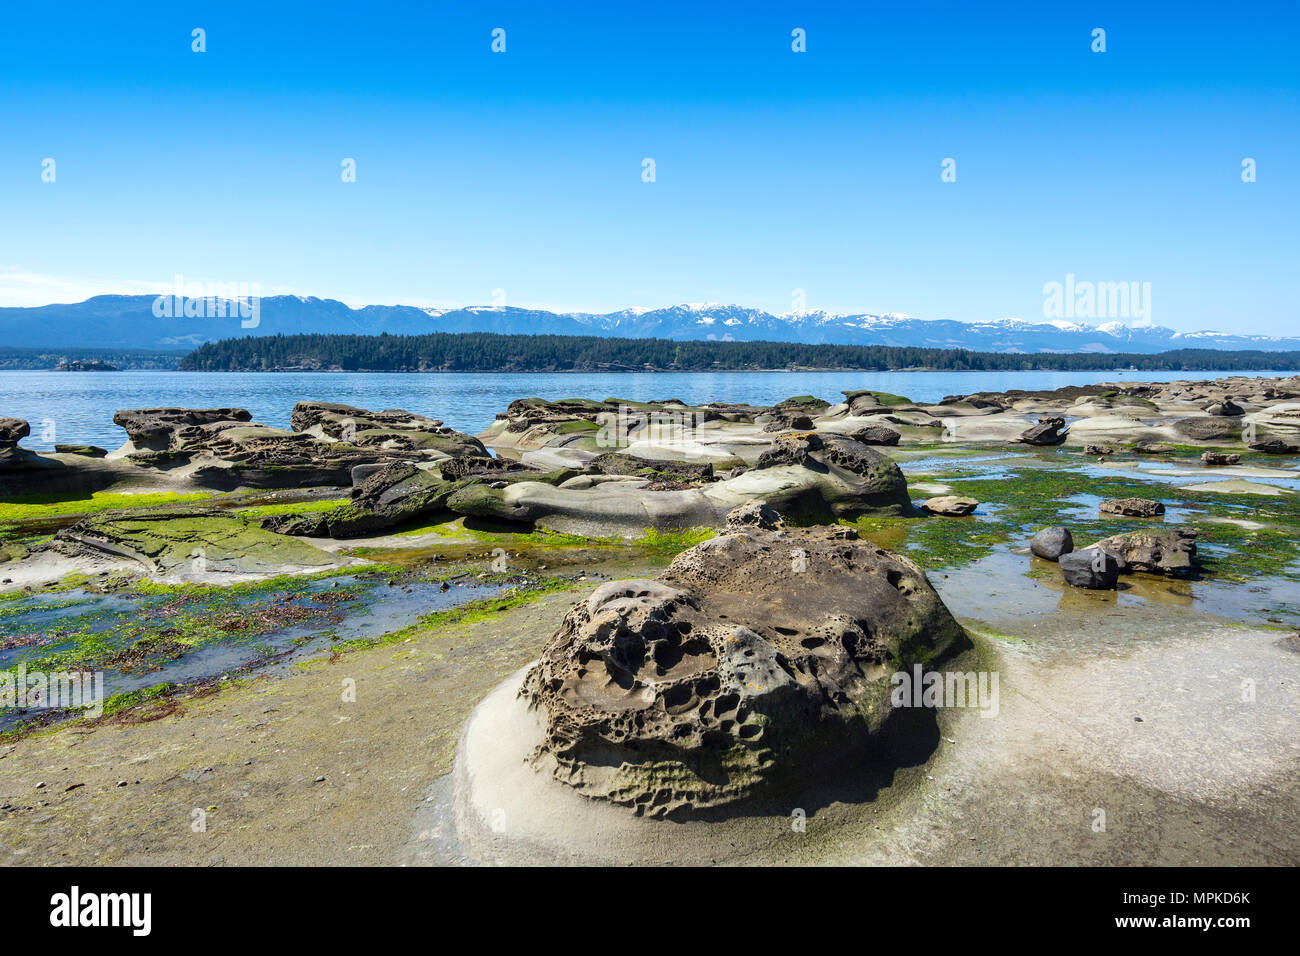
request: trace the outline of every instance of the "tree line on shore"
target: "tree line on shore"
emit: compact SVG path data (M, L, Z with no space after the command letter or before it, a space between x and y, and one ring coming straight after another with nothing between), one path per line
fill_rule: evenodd
M49 370L64 362L70 363L75 367L77 363L87 364L102 363L118 368L170 370L176 369L185 353L180 351L98 348L79 348L71 346L56 348L32 348L0 347L0 370Z
M1232 351L1205 349L1186 349L1156 353L998 353L936 348L813 344L754 341L739 342L485 333L434 333L410 336L408 335L301 334L233 338L204 344L181 359L181 370L220 371L328 370L355 371L472 371L495 372L542 371L841 369L881 371L907 369L1016 371L1021 370L1110 370L1171 371L1300 370L1300 352Z

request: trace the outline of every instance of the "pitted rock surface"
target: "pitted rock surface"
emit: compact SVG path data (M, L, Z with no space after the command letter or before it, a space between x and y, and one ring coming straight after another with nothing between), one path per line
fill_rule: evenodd
M1155 517L1165 514L1166 509L1163 503L1155 500L1134 497L1121 499L1106 499L1099 503L1099 513L1104 514L1109 514L1133 517Z
M545 716L545 735L532 757L535 764L588 797L609 801L652 816L731 804L776 780L811 772L841 752L826 740L870 740L889 714L890 675L920 660L940 657L962 639L962 630L916 564L859 539L853 529L836 527L778 530L734 529L680 554L658 580L609 581L573 607L525 679L520 696Z
M778 530L784 528L784 522L779 513L762 500L754 499L729 512L726 517L726 528L731 529L753 528L763 530Z
M1176 527L1167 529L1131 532L1112 536L1099 541L1089 547L1103 550L1117 557L1121 574L1135 571L1176 576L1190 572L1197 567L1197 529Z
M125 430L130 440L137 448L163 450L169 447L173 435L187 426L205 425L219 422L246 423L251 421L251 415L247 410L239 408L191 409L168 407L118 410L113 417L113 422Z
M318 431L328 438L365 447L379 447L392 450L433 451L454 457L467 456L487 457L487 451L478 439L445 426L442 421L403 410L372 411L343 404L320 402L298 402L291 413L291 425L296 432Z

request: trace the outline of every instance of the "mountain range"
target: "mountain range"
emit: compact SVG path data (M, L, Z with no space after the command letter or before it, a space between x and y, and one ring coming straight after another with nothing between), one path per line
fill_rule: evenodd
M1279 351L1300 349L1300 339L1208 331L1180 332L1157 326L1132 327L1116 321L1095 325L1059 320L1037 322L1011 318L972 322L916 318L899 314L837 314L818 311L778 314L732 305L706 303L598 314L487 306L438 309L399 305L353 308L337 300L285 295L260 298L254 326L232 307L209 310L218 317L158 317L153 295L100 295L75 304L0 308L0 341L11 347L54 349L75 353L77 349L142 349L187 351L204 342L241 336L310 333L406 335L436 332L479 332L586 335L687 340L782 341L815 344L885 345L907 347L958 348L990 352L1112 352L1149 353L1188 348Z

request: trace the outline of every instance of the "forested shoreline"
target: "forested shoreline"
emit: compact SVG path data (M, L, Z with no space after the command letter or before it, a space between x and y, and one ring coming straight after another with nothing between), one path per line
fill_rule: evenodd
M1029 370L1247 371L1300 369L1300 352L1233 351L1206 349L1188 349L1154 353L999 353L933 348L753 342L687 341L586 336L526 335L483 333L432 333L418 336L309 334L233 338L204 344L181 359L180 369L196 371L360 371L427 372L614 371L899 370L1006 371Z

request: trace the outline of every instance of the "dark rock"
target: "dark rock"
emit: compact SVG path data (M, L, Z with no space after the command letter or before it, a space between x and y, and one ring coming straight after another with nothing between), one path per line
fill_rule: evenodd
M85 457L102 458L107 455L107 450L98 446L88 445L64 444L55 444L54 449L56 454L65 454L76 455Z
M1093 547L1062 554L1058 559L1066 582L1075 587L1098 590L1115 588L1118 582L1119 564L1115 556L1099 548Z
M1071 553L1074 549L1072 534L1067 528L1060 526L1054 526L1038 530L1031 539L1030 548L1032 553L1047 560L1056 561L1063 555Z
M890 675L920 662L934 663L964 640L962 631L916 564L871 545L846 528L803 528L780 531L731 531L680 554L660 579L609 581L572 608L525 679L520 694L542 716L545 730L532 762L582 794L656 816L735 803L776 782L829 770L854 745L870 745L891 713ZM806 572L791 572L791 551L805 554Z
M1245 414L1244 409L1229 398L1225 398L1220 402L1214 403L1206 407L1204 410L1209 416L1241 416Z
M1099 511L1103 514L1112 514L1133 517L1153 517L1165 514L1165 506L1160 502L1148 499L1134 498L1125 499L1110 499L1102 501L1099 506Z
M871 423L856 429L849 433L849 437L856 441L866 445L893 446L899 443L901 436L899 432L883 424L877 423Z
M262 520L262 527L280 534L341 538L358 537L384 530L414 519L445 511L448 498L466 482L447 480L437 471L418 468L408 462L389 463L367 476L360 485L353 489L351 502L329 511L312 513L273 515Z
M1115 454L1115 450L1113 447L1095 444L1086 444L1083 450L1085 455L1104 456Z
M23 438L30 434L30 426L26 420L15 418L0 418L0 446L10 446L15 445Z
M790 430L808 430L814 427L813 421L809 416L801 414L794 414L774 418L765 424L763 430L767 432L778 432Z
M645 477L655 481L670 481L680 483L708 482L714 480L714 465L709 462L691 462L651 459L615 452L605 452L588 462L588 467L603 474L610 475Z
M457 480L471 477L492 478L504 476L537 475L539 470L510 459L487 456L465 456L441 461L437 468L444 479Z
M813 432L794 432L776 436L771 447L760 455L754 470L789 464L796 464L825 472L838 481L833 485L826 483L820 495L835 517L851 518L865 514L891 512L910 515L913 510L905 479L897 464L886 455L850 438L831 434L823 435Z
M1038 423L1022 433L1020 437L1020 442L1041 446L1049 446L1061 444L1065 440L1066 434L1066 423L1063 417L1056 416L1040 417Z
M1269 454L1284 455L1300 454L1300 445L1296 445L1277 438L1269 438L1251 443L1248 447L1252 450Z
M1218 466L1235 465L1240 462L1240 455L1236 454L1228 454L1210 451L1207 451L1202 454L1201 459L1205 464Z

